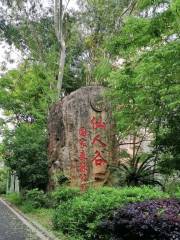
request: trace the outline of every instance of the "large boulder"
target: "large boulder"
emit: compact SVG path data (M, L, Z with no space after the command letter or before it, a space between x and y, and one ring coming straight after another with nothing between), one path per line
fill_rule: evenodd
M49 190L53 189L56 185L67 178L71 186L78 186L84 189L90 186L95 186L102 185L108 181L109 177L109 171L108 167L112 162L116 162L115 154L115 138L114 125L113 123L110 109L103 96L104 89L99 86L91 86L87 87L83 87L70 94L54 105L51 109L48 122L49 140L48 152L49 158Z

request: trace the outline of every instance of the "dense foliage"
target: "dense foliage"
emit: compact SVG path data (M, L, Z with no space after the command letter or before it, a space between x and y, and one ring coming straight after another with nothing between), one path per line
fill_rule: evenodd
M162 129L160 134L158 135L156 144L158 145L161 152L161 156L160 167L162 173L171 173L173 169L180 170L180 151L179 153L180 145L180 137L179 139L180 133L180 128L179 124L180 120L180 110L178 107L171 116L171 114L170 113L167 117L166 123L162 125L164 128Z
M14 170L19 178L21 188L31 189L36 187L42 189L46 189L48 178L48 168L46 148L47 148L47 140L46 133L44 129L40 129L40 125L24 123L17 127L15 131L12 131L6 135L4 142L5 145L4 154L5 161L7 166Z
M5 75L0 78L0 107L4 109L7 114L12 115L11 117L15 124L28 119L23 119L23 116L32 117L34 121L39 122L45 123L47 116L46 116L49 106L55 100L55 95L54 91L49 87L52 82L52 70L45 67L45 66L34 64L24 63L19 69L10 71Z
M41 1L30 1L28 7L26 1L20 1L13 0L11 1L3 1L1 9L2 11L2 20L0 26L0 40L5 40L10 46L14 46L19 50L22 55L22 62L26 61L32 64L36 64L45 68L44 75L46 71L50 73L49 75L51 79L49 87L50 92L53 88L54 93L57 93L57 82L59 67L59 52L61 47L57 39L54 27L54 21L52 11L52 2L48 3L48 7L44 7ZM64 24L66 47L66 60L63 81L63 91L68 92L68 93L83 85L84 81L84 68L81 56L84 49L82 44L80 30L77 25L78 21L78 17L74 11L69 12L65 12L64 20ZM9 11L5 11L6 8ZM57 94L55 94L55 95L57 99Z
M97 227L99 223L101 218L110 214L111 210L119 206L121 206L129 202L144 201L142 200L150 199L163 198L168 197L168 194L164 193L153 188L145 187L140 188L136 187L132 188L125 188L119 189L105 187L98 189L90 189L85 193L78 197L78 196L65 202L58 207L54 214L53 221L54 227L66 233L73 235L82 235L86 239L96 239L96 235Z
M55 93L48 88L51 80L51 71L45 71L44 66L26 64L22 65L19 70L12 70L2 77L0 79L0 84L1 88L0 95L0 106L4 109L7 116L6 123L11 122L11 127L9 130L5 124L2 127L2 131L4 136L3 145L1 153L6 165L16 172L19 178L21 187L24 188L34 188L36 187L45 189L48 180L47 151L47 135L46 124L47 114L49 106L53 101Z
M50 200L51 198L53 202L53 207L57 207L65 202L68 202L66 201L71 200L75 198L76 197L81 195L81 193L80 189L76 188L64 187L60 187L56 189L53 192L49 193Z
M116 210L108 220L104 220L101 224L101 230L103 239L130 240L155 240L162 240L180 239L180 221L179 217L180 211L180 200L166 199L168 200L155 200L147 201L139 203L135 203L129 204L123 208Z
M110 61L113 62L113 69L110 71L108 81L110 89L108 94L114 108L114 114L117 121L117 126L120 133L121 137L129 135L138 135L141 129L148 129L148 132L153 134L154 143L153 144L153 153L157 158L156 165L159 164L162 171L166 172L174 169L178 170L180 166L179 155L179 147L180 141L178 136L180 131L178 122L179 120L179 106L180 100L179 95L180 87L179 83L180 67L179 28L178 19L179 15L178 10L178 1L165 1L138 1L131 16L127 16L124 20L124 24L119 32L114 34L105 42L106 50L110 55Z
M81 195L82 194L79 189L67 187L61 187L51 192L46 192L37 188L34 188L30 190L24 190L23 192L19 193L10 193L6 196L8 200L9 201L14 204L18 206L21 206L22 210L26 212L30 212L34 210L34 209L43 208L54 209L56 208L63 203L68 202L66 201L71 201L76 197Z
M7 169L1 169L0 167L0 194L4 194L6 192L7 178Z
M34 208L38 208L45 207L45 204L47 200L47 198L43 191L41 190L37 190L39 189L35 188L31 190L25 192L22 198L23 200L24 201L30 205Z

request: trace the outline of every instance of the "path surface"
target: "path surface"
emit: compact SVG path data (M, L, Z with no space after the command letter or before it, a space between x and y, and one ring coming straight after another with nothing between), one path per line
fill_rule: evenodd
M39 238L35 236L35 235L27 226L23 224L11 210L6 206L4 204L1 200L0 202L0 240L39 240Z

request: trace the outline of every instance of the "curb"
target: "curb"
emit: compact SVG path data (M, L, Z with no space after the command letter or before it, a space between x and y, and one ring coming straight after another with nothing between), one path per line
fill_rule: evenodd
M50 232L48 232L45 228L35 221L31 219L25 215L18 209L13 205L5 200L1 198L0 199L0 200L10 211L14 213L19 220L29 228L31 229L33 233L34 233L42 240L60 240Z

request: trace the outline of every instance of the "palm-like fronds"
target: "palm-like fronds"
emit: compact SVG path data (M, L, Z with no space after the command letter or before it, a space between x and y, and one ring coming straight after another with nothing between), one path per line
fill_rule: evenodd
M159 173L154 168L155 157L151 154L142 154L133 158L129 158L126 163L121 163L120 166L116 167L114 167L114 170L118 168L121 173L122 171L125 175L125 181L128 186L150 185L160 185L162 188L162 184L154 178L156 173Z

